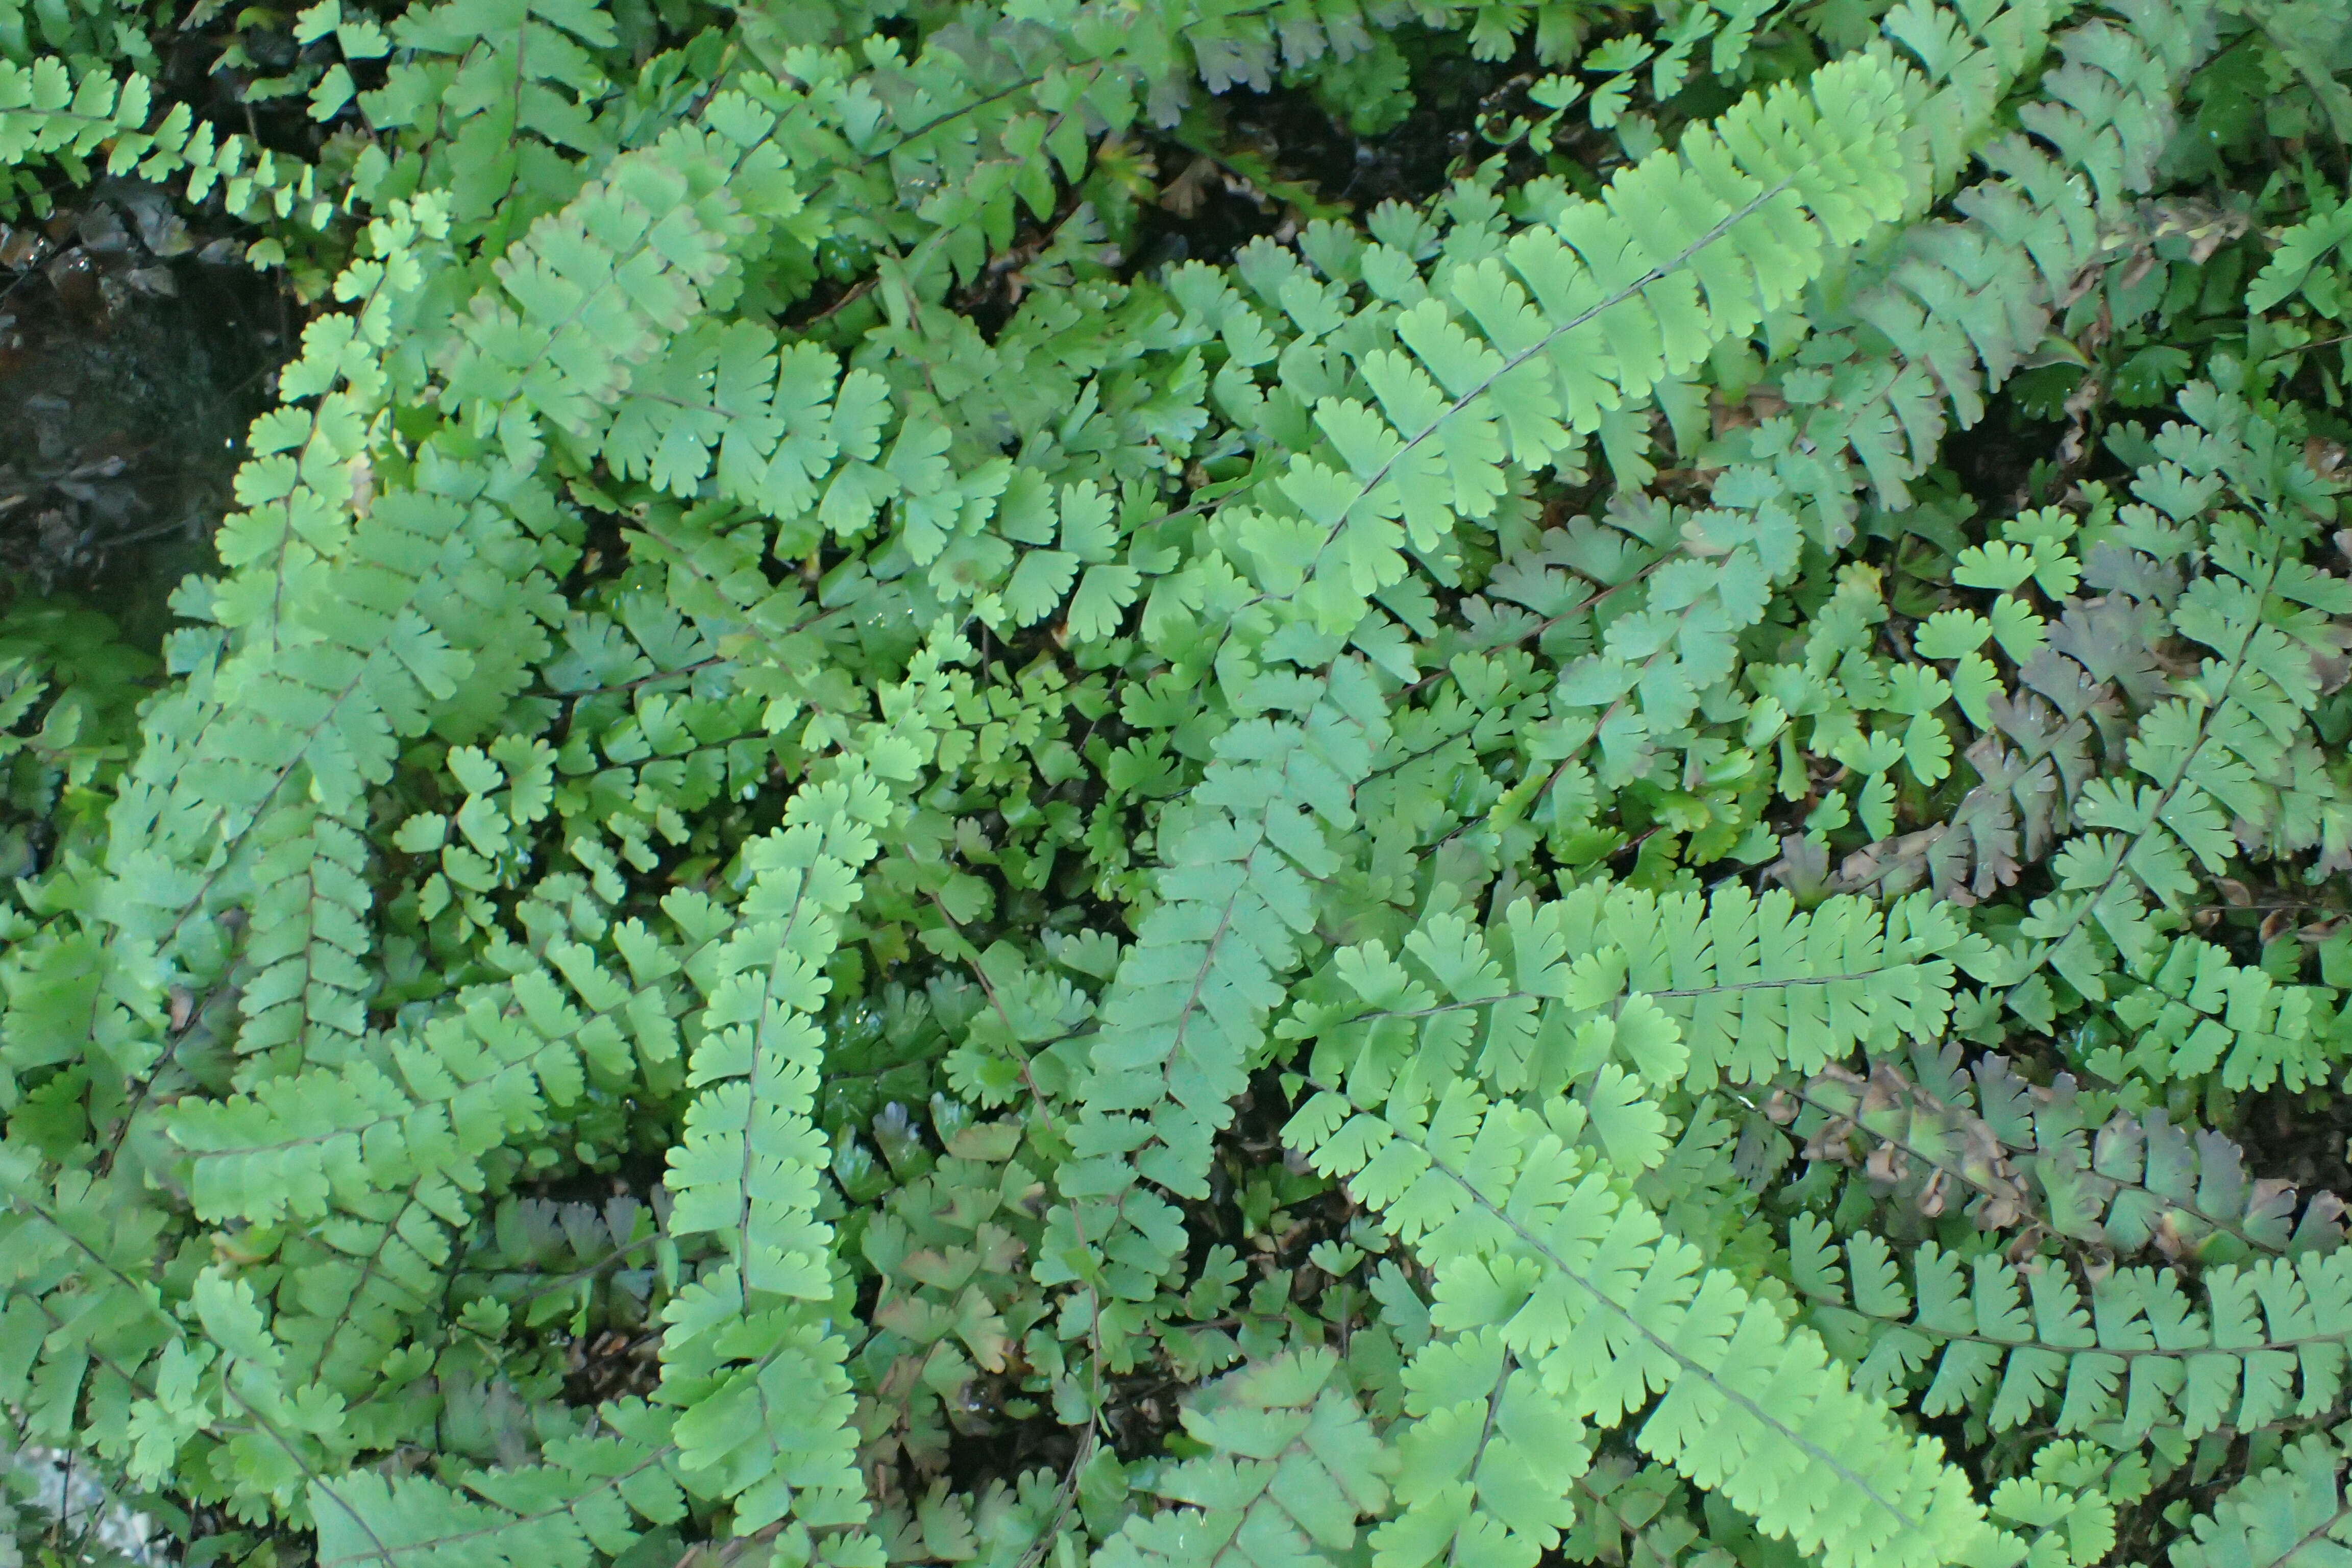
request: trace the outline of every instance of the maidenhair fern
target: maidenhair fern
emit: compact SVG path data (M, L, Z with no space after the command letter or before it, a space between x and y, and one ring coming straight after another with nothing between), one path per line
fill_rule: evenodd
M1419 1359L1472 1352L1465 1342L1480 1334L1534 1375L1525 1394L1497 1378L1491 1414L1468 1425L1503 1429L1547 1419L1567 1429L1529 1447L1546 1458L1538 1480L1565 1489L1578 1462L1559 1438L1586 1418L1606 1429L1662 1394L1634 1437L1640 1447L1753 1514L1765 1530L1832 1563L1965 1562L1986 1552L1984 1514L1934 1439L1900 1440L1884 1407L1853 1390L1810 1333L1790 1339L1779 1316L1722 1271L1700 1272L1700 1251L1673 1236L1601 1165L1574 1149L1587 1130L1581 1104L1554 1100L1546 1115L1507 1100L1492 1104L1461 1081L1436 1101L1403 1094L1368 1112L1330 1089L1309 1100L1286 1131L1322 1169L1340 1175L1431 1275L1434 1339ZM1455 1531L1496 1531L1513 1521L1484 1512L1473 1528L1450 1496L1423 1490L1425 1501L1373 1538L1396 1561L1426 1562L1443 1553ZM1609 1163L1639 1163L1640 1154L1592 1124Z
M82 186L142 183L235 232L299 317L216 531L158 649L65 598L0 608L0 1399L15 1441L64 1450L196 1562L395 1568L982 1563L997 1568L1632 1562L1702 1568L2316 1564L2342 1548L2351 1310L2335 1089L2352 1051L2346 383L2335 10L2180 0L1591 8L1412 0L706 7L692 0L327 0L294 14L0 3L0 204L64 237ZM10 1503L26 1556L80 1549ZM220 94L185 97L188 49L215 49Z

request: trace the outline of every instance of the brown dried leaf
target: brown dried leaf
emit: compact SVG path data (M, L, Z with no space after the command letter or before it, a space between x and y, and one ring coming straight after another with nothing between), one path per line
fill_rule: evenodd
M2342 689L2348 679L2352 679L2352 659L2340 652L2315 650L2312 656L2312 667L2323 695L2331 695Z
M1880 1142L1873 1150L1864 1163L1864 1173L1874 1181L1891 1186L1900 1183L1907 1172L1907 1162L1902 1151L1891 1143Z
M1948 1173L1939 1168L1931 1174L1919 1194L1916 1206L1923 1216L1932 1219L1941 1215L1946 1206L1946 1187Z
M1193 161L1164 187L1159 199L1160 205L1181 217L1191 218L1199 209L1205 195L1205 181L1217 172L1215 163L1205 157L1195 157Z

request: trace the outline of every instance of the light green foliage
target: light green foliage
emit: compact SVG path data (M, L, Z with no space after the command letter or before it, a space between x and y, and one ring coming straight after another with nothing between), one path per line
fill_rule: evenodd
M1964 931L1916 895L1883 912L1857 900L1836 899L1801 913L1786 892L1726 888L1708 900L1591 882L1541 908L1515 902L1501 931L1507 965L1459 912L1433 913L1403 942L1404 968L1377 942L1340 952L1335 968L1354 1001L1297 1010L1286 1032L1318 1036L1313 1069L1378 1098L1399 1079L1436 1086L1466 1068L1506 1094L1580 1079L1612 1058L1657 1090L1767 1079L1786 1066L1806 1072L1864 1047L1885 1052L1941 1032L1955 972L1947 953L1964 947Z
M2291 1448L2283 1466L2238 1484L2221 1499L2210 1515L2196 1520L2194 1538L2179 1542L2170 1552L2174 1568L2206 1568L2224 1563L2251 1564L2257 1568L2301 1568L2304 1564L2325 1562L2352 1528L2352 1508L2344 1503L2340 1489L2340 1458L2328 1440L2313 1436Z
M1360 1517L1382 1511L1388 1497L1382 1477L1395 1466L1349 1395L1331 1384L1339 1360L1327 1351L1295 1352L1211 1384L1183 1413L1184 1430L1207 1451L1169 1466L1143 1488L1175 1505L1150 1518L1131 1520L1093 1559L1106 1568L1206 1563L1233 1568L1325 1563L1354 1544Z
M1833 1563L1965 1562L1981 1553L1987 1524L1962 1476L1942 1464L1939 1443L1897 1441L1883 1407L1852 1390L1811 1334L1790 1340L1778 1315L1720 1270L1701 1273L1698 1249L1661 1231L1655 1216L1574 1147L1587 1117L1580 1103L1554 1100L1544 1115L1507 1100L1494 1104L1460 1081L1435 1102L1401 1095L1377 1110L1350 1110L1348 1099L1327 1089L1307 1103L1287 1132L1322 1168L1342 1175L1433 1276L1433 1347L1486 1332L1537 1376L1524 1394L1497 1379L1492 1424L1508 1436L1523 1423L1614 1425L1660 1394L1635 1438L1641 1447L1754 1514L1765 1529ZM1386 1534L1384 1556L1402 1564L1429 1562L1447 1549L1447 1514L1464 1518L1451 1497L1408 1514ZM1505 1489L1475 1530L1530 1529L1526 1500ZM1541 1478L1563 1489L1576 1462L1569 1458Z
M1660 1564L1693 1568L2219 1568L2339 1551L2352 1284L2336 1196L2287 1185L2336 1168L2350 986L2352 589L2343 573L2344 196L2317 136L2346 124L2338 5L1776 5L900 3L492 0L201 14L240 114L160 101L156 18L81 0L0 11L0 166L28 213L97 178L143 178L224 215L305 309L202 573L173 592L178 627L150 654L85 607L16 601L0 628L0 1402L14 1440L66 1448L200 1562L415 1568ZM1274 111L1365 135L1359 189L1247 128ZM1407 182L1400 149L1461 131L1493 153Z
M2082 1291L2063 1271L2050 1268L2023 1273L1994 1254L1965 1259L1927 1243L1914 1256L1907 1286L1875 1237L1857 1241L1843 1259L1814 1232L1803 1237L1805 1279L1826 1295L1811 1316L1856 1354L1858 1385L1876 1393L1910 1388L1928 1415L1971 1409L2000 1431L2054 1409L2055 1429L2067 1434L2108 1426L2135 1441L2157 1426L2177 1426L2190 1439L2224 1426L2258 1429L2293 1412L2306 1416L2331 1409L2340 1394L2346 1335L2352 1332L2339 1253L2217 1267L2203 1277L2203 1302L2192 1301L2169 1272L2144 1268L2117 1269ZM1846 1275L1853 1308L1837 1280Z
M1601 203L1571 198L1507 242L1447 258L1435 291L1394 246L1340 247L1339 283L1359 276L1378 304L1351 318L1303 268L1271 251L1242 273L1254 292L1297 324L1291 353L1325 338L1357 361L1374 404L1325 393L1302 407L1343 468L1296 453L1263 493L1222 510L1266 595L1297 601L1319 632L1344 636L1362 619L1368 597L1403 576L1402 551L1442 554L1459 520L1489 518L1506 489L1505 465L1530 473L1556 467L1612 414L1695 366L1722 340L1749 332L1819 273L1824 243L1852 245L1895 211L1899 195L1891 79L1860 61L1827 68L1812 80L1810 101L1786 90L1748 100L1715 125L1622 173Z

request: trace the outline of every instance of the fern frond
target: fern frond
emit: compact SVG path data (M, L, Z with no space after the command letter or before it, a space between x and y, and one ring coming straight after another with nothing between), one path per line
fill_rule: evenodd
M2230 1139L2338 1067L2347 937L2320 882L2352 861L2344 668L2352 589L2319 564L2341 503L2332 416L2269 399L2319 329L2288 310L2235 328L2247 216L2296 212L2288 177L2231 208L2138 203L2205 141L2266 50L2184 85L2211 45L2205 0L2127 0L2052 42L2064 0L1692 5L1604 32L1565 0L1034 0L995 8L855 0L747 9L719 27L592 0L434 0L390 24L323 0L295 19L291 74L257 86L323 127L316 166L148 100L136 13L79 0L41 21L65 60L0 68L0 197L142 174L241 215L310 313L215 541L221 569L180 589L159 691L86 649L0 647L0 1404L227 1561L306 1553L326 1568L601 1568L713 1555L807 1567L1495 1564L1618 1555L1685 1568L1818 1558L1828 1568L2092 1568L2222 1464L2342 1412L2352 1288L2334 1198L2296 1199ZM1511 153L1358 218L1234 142L1194 91L1282 79L1359 126L1398 105L1421 33L1459 28L1493 74L1478 132L1613 173L1571 189ZM2186 424L2103 424L2131 493L2092 481L1979 530L1962 486L1903 513L1948 426L1979 422L2011 374L2065 357L2173 396ZM2336 1455L2229 1494L2191 1550L2307 1556L2342 1532ZM1202 181L1150 161L1175 146L1298 213L1223 263L1122 256ZM2313 201L2254 299L2329 314L2337 225ZM2193 308L2207 365L2140 353Z
M451 193L451 216L463 238L481 237L490 254L499 254L528 224L576 192L582 176L557 150L610 153L610 132L592 122L592 109L613 87L596 58L618 41L613 18L600 8L576 0L511 0L497 4L446 4L412 7L384 27L337 28L342 54L350 60L388 55L380 86L355 95L373 130L383 139L365 184L371 186L390 172L384 149L404 148L405 161L425 164L433 184ZM345 68L339 88L347 99L354 84Z
M2169 1271L2133 1267L2092 1279L2086 1293L2063 1263L2050 1259L2029 1270L1988 1254L1969 1260L1926 1243L1911 1259L1916 1294L1905 1289L1885 1244L1865 1234L1845 1247L1854 1310L1825 1300L1812 1319L1857 1363L1856 1385L1877 1393L1914 1391L1931 1360L1935 1373L1917 1399L1927 1415L1974 1411L1998 1431L2019 1426L2057 1405L2056 1429L2065 1434L2111 1423L2126 1443L2137 1443L2156 1426L2177 1426L2191 1438L2226 1426L2250 1430L2293 1413L2307 1415L2331 1409L2342 1393L2347 1339L2352 1341L2352 1262L2340 1252L2215 1267L2203 1274L2200 1307ZM1837 1251L1816 1237L1808 1249Z
M247 943L243 958L254 972L241 990L237 1004L245 1020L237 1035L238 1050L246 1054L284 1050L289 1057L322 1067L339 1065L351 1058L366 1028L365 1002L373 983L363 963L372 947L364 843L342 823L297 809L271 814L255 834L257 896L250 915L257 937Z
M1841 542L1853 524L1856 479L1845 468L1849 450L1885 505L1901 510L1946 433L1945 403L1961 428L1982 418L1983 400L2040 342L2052 308L2100 250L2095 214L2146 185L2169 128L2171 94L2200 57L2202 0L2178 5L2156 0L2123 8L2130 27L2095 18L2059 38L2062 63L2048 78L2054 100L2026 106L2020 121L2058 153L2054 158L2017 132L2002 136L1982 153L1999 177L1969 188L1953 199L1967 221L1918 223L1882 258L1839 279L1838 297L1809 313L1822 330L1784 384L1791 412L1717 444L1725 458L1771 468L1817 507L1822 539ZM2065 195L2070 178L2087 179L2095 195L2090 206ZM1955 161L1974 141L1964 134L1946 142Z
M278 1255L293 1289L294 1310L282 1304L270 1325L307 1382L336 1390L358 1416L352 1425L364 1447L396 1444L402 1415L369 1405L420 1371L426 1352L411 1338L436 1310L454 1248L450 1224L417 1194L381 1192L348 1200L310 1235L289 1237Z
M824 1300L832 1291L824 1259L825 1233L814 1219L814 1165L824 1157L807 1118L823 1044L809 1018L821 1006L826 987L822 970L838 942L838 921L857 896L856 872L874 852L873 830L887 818L887 798L871 780L853 779L796 793L779 835L754 842L744 858L751 879L735 928L693 974L706 997L688 1058L688 1084L702 1089L688 1110L684 1139L670 1153L673 1234L718 1232L726 1243L738 1279L711 1288Z
M1505 462L1528 471L1553 466L1609 413L1698 363L1719 340L1743 335L1788 302L1823 268L1825 245L1853 245L1896 209L1901 188L1895 75L1877 62L1855 58L1822 68L1801 95L1785 87L1744 100L1714 123L1616 176L1600 202L1572 202L1488 254L1466 254L1428 283L1384 256L1373 288L1399 306L1360 363L1375 406L1339 395L1311 399L1312 420L1339 466L1295 450L1270 485L1223 509L1267 595L1297 602L1328 633L1352 629L1370 595L1402 579L1405 547L1423 555L1441 549L1459 518L1485 519L1506 490ZM1295 302L1302 321L1325 322L1311 285Z
M120 79L107 68L74 67L52 54L24 62L0 60L0 204L13 218L39 187L20 172L25 164L53 160L62 163L76 184L87 183L94 153L105 153L104 167L112 175L133 172L158 183L184 174L187 199L200 203L217 190L229 212L241 217L289 216L299 210L310 229L324 227L336 205L319 196L314 165L242 133L218 134L210 122L196 122L186 104L175 104L151 125L153 83L147 75L131 71Z
M1582 1114L1558 1100L1543 1118L1508 1100L1494 1104L1458 1080L1433 1103L1400 1098L1382 1110L1358 1110L1339 1092L1321 1089L1286 1129L1286 1139L1348 1186L1436 1276L1432 1323L1448 1336L1493 1330L1570 1415L1613 1426L1662 1395L1634 1436L1639 1447L1752 1514L1765 1530L1837 1567L1966 1561L1990 1543L1991 1526L1935 1439L1905 1436L1881 1405L1855 1391L1811 1331L1788 1329L1772 1309L1721 1270L1702 1270L1698 1250L1670 1236L1618 1180L1571 1146Z
M1339 1375L1339 1360L1330 1350L1309 1348L1234 1372L1204 1389L1181 1414L1184 1428L1203 1451L1161 1470L1150 1489L1172 1506L1149 1517L1134 1516L1093 1554L1099 1568L1230 1568L1275 1563L1308 1565L1345 1561L1358 1543L1358 1520L1384 1510L1394 1458L1379 1441Z
M497 1472L459 1471L459 1486L421 1476L387 1477L367 1470L312 1482L310 1507L317 1519L320 1568L371 1564L377 1568L588 1568L597 1554L625 1552L646 1524L671 1524L685 1517L687 1504L674 1472L675 1454L661 1440L662 1416L637 1401L607 1404L599 1413L605 1431L596 1437L564 1437L547 1445L544 1463Z
M1213 1136L1225 1125L1265 1040L1265 1017L1282 999L1279 980L1299 963L1299 939L1314 928L1314 881L1330 878L1342 867L1326 835L1354 825L1353 789L1369 773L1387 729L1370 678L1355 663L1340 661L1324 682L1271 673L1258 678L1251 696L1297 721L1262 717L1240 722L1215 742L1218 759L1181 810L1171 807L1161 818L1167 866L1154 879L1159 902L1142 922L1101 1003L1080 1096L1082 1109L1058 1182L1065 1202L1051 1212L1035 1273L1041 1284L1086 1284L1093 1312L1153 1300L1185 1247L1180 1213L1154 1186L1183 1197L1203 1193Z
M1885 1057L1873 1061L1866 1077L1833 1065L1806 1081L1775 1090L1795 1103L1790 1126L1809 1159L1831 1159L1864 1166L1874 1187L1893 1188L1928 1219L1971 1194L1969 1215L1981 1228L2038 1227L2127 1257L2153 1246L2168 1257L2240 1264L2258 1255L2328 1248L2340 1239L2341 1202L2332 1193L2315 1194L2297 1225L2295 1188L2281 1180L2250 1178L2239 1146L2213 1130L2179 1128L2158 1109L2137 1118L2118 1110L2099 1126L2086 1123L2089 1104L2068 1074L2045 1088L2022 1082L1999 1056L1985 1055L1961 1074L1957 1044L1937 1059L1915 1046L1912 1077Z
M739 96L730 100L733 113L713 117L726 132L676 126L653 148L622 155L565 207L541 218L494 267L499 288L474 296L443 364L442 405L478 435L498 433L512 460L529 468L540 448L535 416L578 439L593 441L639 366L705 309L734 263L732 252L757 232L752 214L788 210L795 199L765 138L772 118Z
M2297 714L2318 699L2306 649L2319 625L2299 601L2340 591L2341 585L2302 569L2283 577L2287 516L2273 510L2273 531L2259 533L2242 521L2216 522L2213 559L2222 571L2194 583L2173 616L2178 631L2210 649L2195 675L2175 682L2172 695L2145 716L2126 756L2142 782L2104 781L2085 791L2075 814L2084 829L2053 858L2059 890L2036 901L2021 931L2033 942L2032 963L2049 966L2095 1000L2107 996L2101 939L2146 982L2169 974L2155 990L2179 1001L2200 965L2198 947L2162 943L2146 925L2137 889L2175 906L2195 884L2196 871L2219 872L2236 846L2226 826L2233 818L2263 821L2276 815L2274 783L2291 765L2286 747ZM2238 1082L2266 1081L2282 1068L2304 1073L2294 1046L2256 1042L2231 1051ZM2272 1010L2242 1001L2232 1027L2272 1037ZM2225 423L2229 399L2208 416Z
M2352 1543L2352 1500L2342 1491L2343 1455L2327 1438L2305 1436L2286 1450L2282 1464L2245 1479L2224 1493L2210 1513L2198 1516L2189 1524L2190 1534L2173 1543L2168 1556L2173 1568L2321 1568Z
M1374 1533L1375 1563L1405 1565L1444 1561L1535 1562L1576 1524L1593 1436L1559 1392L1547 1389L1539 1367L1522 1364L1495 1328L1433 1339L1403 1368L1404 1416L1395 1438L1397 1512Z
M1318 1076L1379 1098L1401 1081L1432 1085L1467 1069L1501 1092L1550 1095L1613 1058L1655 1090L1769 1079L1790 1065L1810 1072L1863 1047L1880 1054L1938 1036L1949 1009L1955 962L1973 953L1965 931L1930 901L1915 896L1881 911L1858 900L1835 899L1806 912L1778 889L1759 899L1735 882L1705 898L1589 881L1553 903L1515 902L1486 933L1451 910L1429 914L1394 958L1377 942L1340 950L1330 971L1341 995L1303 1006L1281 1026L1286 1037L1317 1041L1310 1060Z
M835 1296L830 1226L816 1216L825 1144L809 1119L824 1041L811 1021L829 986L822 972L840 941L839 921L858 897L857 871L875 852L875 831L888 819L892 803L877 781L855 773L795 793L779 831L747 847L743 863L751 879L733 930L688 970L705 1000L691 1026L688 1085L702 1087L687 1111L683 1142L669 1152L672 1234L718 1233L726 1259L678 1292L665 1310L663 1402L677 1406L678 1468L693 1486L730 1502L735 1533L746 1535L789 1517L805 1528L861 1525L868 1510L855 1464L843 1337L818 1306Z

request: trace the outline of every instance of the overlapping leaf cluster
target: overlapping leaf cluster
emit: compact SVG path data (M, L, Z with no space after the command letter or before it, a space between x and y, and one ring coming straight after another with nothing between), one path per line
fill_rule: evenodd
M93 3L0 10L0 160L25 207L102 174L226 209L306 311L204 574L178 584L165 645L134 651L86 607L20 604L0 643L0 1411L201 1562L429 1568L681 1563L1308 1564L2313 1564L2346 1540L2352 1289L2336 1198L2352 981L2352 593L2341 522L2344 187L2332 6L1685 4L1630 16L1568 4L866 5L475 0L233 18L246 130L160 94L159 19ZM1233 128L1253 100L1382 126L1479 69L1484 161L1356 207ZM1228 246L1180 233L1213 178L1255 226ZM57 1521L5 1504L26 1554L84 1555Z

